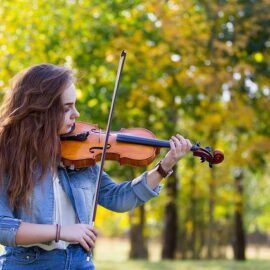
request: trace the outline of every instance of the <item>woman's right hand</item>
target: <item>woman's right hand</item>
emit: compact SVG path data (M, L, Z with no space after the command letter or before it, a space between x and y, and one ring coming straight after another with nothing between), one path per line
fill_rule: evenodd
M61 227L60 236L60 240L61 240L72 243L79 243L83 248L89 252L90 250L94 248L97 235L97 231L89 225L87 224L75 224L73 225L69 225L63 226Z

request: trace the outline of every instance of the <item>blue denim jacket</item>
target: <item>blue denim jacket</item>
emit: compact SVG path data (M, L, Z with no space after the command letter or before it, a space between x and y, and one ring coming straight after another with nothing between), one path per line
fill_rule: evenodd
M30 209L29 213L20 207L16 212L12 212L9 206L5 188L0 189L0 244L5 246L16 247L16 233L20 225L21 221L39 224L53 224L54 208L53 175L49 171L41 182L36 184L30 199ZM147 185L146 180L147 171L132 181L127 181L117 184L103 171L98 200L99 204L108 209L118 212L123 212L128 211L144 203L153 197L158 196L161 187L159 186L153 190ZM79 222L86 224L90 222L90 216L93 206L93 200L98 172L100 166L97 165L79 170L68 170L62 167L58 166L58 175L61 185L71 201Z

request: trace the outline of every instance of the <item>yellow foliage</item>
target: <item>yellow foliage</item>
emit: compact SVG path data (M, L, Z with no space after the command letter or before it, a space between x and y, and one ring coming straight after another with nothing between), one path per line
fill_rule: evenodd
M95 224L96 228L101 230L103 235L107 236L118 235L122 235L123 231L129 230L128 229L130 225L129 220L128 213L121 213L113 212L104 208L100 206L98 206L96 219Z
M261 63L264 59L263 54L259 52L258 52L254 54L254 58L256 62Z
M98 100L95 98L91 99L90 99L87 104L90 108L94 107L98 104Z

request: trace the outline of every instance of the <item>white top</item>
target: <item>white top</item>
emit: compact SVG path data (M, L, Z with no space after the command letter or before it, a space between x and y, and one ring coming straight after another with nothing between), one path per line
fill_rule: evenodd
M54 224L60 224L61 226L68 225L76 224L77 220L75 212L70 200L65 192L59 182L59 178L56 174L53 179L54 201ZM25 247L34 246L38 246L48 251L55 249L66 249L67 247L70 243L69 242L61 241L61 240L57 243L54 241L50 242L48 246L48 244L40 243L33 245L24 245Z

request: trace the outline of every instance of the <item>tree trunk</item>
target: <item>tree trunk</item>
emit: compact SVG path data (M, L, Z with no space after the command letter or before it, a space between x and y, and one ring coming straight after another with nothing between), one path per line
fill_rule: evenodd
M214 174L213 172L214 168L212 168L211 173L211 177L209 185L209 217L208 224L207 243L207 257L208 259L212 259L213 257L213 237L215 229L214 220L214 216L215 198L215 181Z
M188 251L188 247L186 246L188 246L187 242L188 242L186 229L185 228L183 225L179 230L180 230L180 235L179 240L180 242L179 247L179 251L181 259L184 259L182 260L189 258L187 257Z
M166 204L165 209L165 219L164 217L165 222L163 235L163 239L162 258L165 259L174 259L176 254L177 240L178 233L177 214L177 182L176 171L176 167L175 165L173 174L166 180L167 182L166 188L168 200L167 206Z
M196 180L196 176L193 172L193 174L190 180L190 210L191 218L193 226L192 225L191 240L191 245L192 259L196 259L198 258L197 249L197 208L196 189L196 185L195 178ZM193 164L194 167L194 162L192 162Z
M234 180L235 178L235 184L237 195L237 199L235 204L234 225L234 239L233 243L234 257L235 260L245 260L245 258L246 239L243 221L243 182L242 184L243 178L243 171L241 168L235 175Z
M145 212L144 205L138 207L131 211L129 215L130 219L131 226L130 231L130 238L131 248L129 256L132 259L147 259L148 257L147 242L143 232L145 221Z

